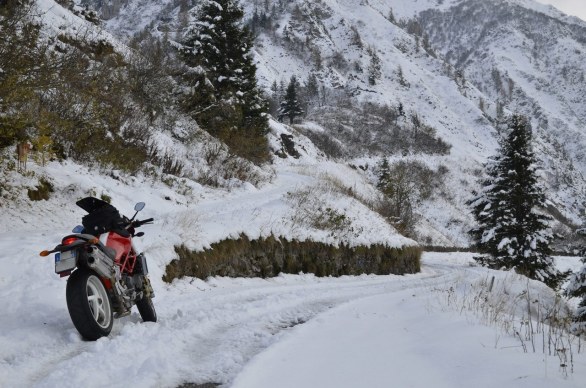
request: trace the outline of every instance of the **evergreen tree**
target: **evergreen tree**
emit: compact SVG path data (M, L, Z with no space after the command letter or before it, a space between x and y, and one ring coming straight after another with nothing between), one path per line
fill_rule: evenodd
M281 93L279 85L275 79L272 84L270 89L269 108L269 113L275 117L277 118L280 107L282 94Z
M190 87L183 99L183 108L193 116L204 129L226 142L232 151L255 162L264 162L268 156L266 135L268 131L267 104L256 83L256 68L251 53L253 37L247 28L241 26L243 12L235 0L205 0L194 10L193 19L187 29L181 50L184 59L189 68L183 77Z
M381 60L376 51L376 50L371 47L368 48L368 53L370 56L370 61L368 69L368 81L371 86L374 86L379 79L380 79L382 75L381 66Z
M314 72L312 72L308 77L306 83L302 89L302 93L301 100L303 101L303 105L302 109L307 113L316 105L319 104L319 82Z
M399 84L404 87L408 87L410 86L406 79L405 79L403 71L401 66L399 64L397 71L397 75L399 80Z
M377 182L376 186L383 194L392 183L391 175L390 170L390 166L387 158L382 157L377 166L377 172L376 174L377 178Z
M570 283L566 291L568 296L581 298L574 316L574 323L573 328L577 335L586 333L586 252L583 252L582 262L584 265L580 271L571 275L570 279Z
M407 162L400 162L392 166L388 162L387 158L382 158L378 164L376 170L377 180L376 187L380 190L384 197L382 202L379 207L379 211L386 217L401 234L410 234L414 225L414 215L413 208L414 198L416 194L416 180Z
M319 99L319 83L316 75L312 72L308 77L305 88L307 97L311 101L315 101Z
M279 118L288 117L291 124L296 117L304 113L299 100L297 91L299 87L298 81L295 76L292 76L289 83L285 93L284 98L281 104L281 108L279 112Z
M397 107L397 118L400 117L405 117L405 112L404 107L402 103L403 102L399 102L398 106Z
M319 71L323 69L323 63L321 53L319 49L320 48L315 47L311 49L311 58L313 62L315 70Z
M531 128L526 118L515 114L509 121L509 134L500 144L499 154L486 165L487 178L482 182L482 192L469 203L472 207L478 226L470 231L476 246L484 255L475 259L480 263L495 269L513 269L518 273L543 282L553 288L557 287L566 275L555 269L549 246L553 236L548 230L548 224L551 218L539 211L545 206L545 198L536 173L536 159L531 149Z
M393 11L392 8L389 11L388 18L387 18L391 23L396 24L396 19Z

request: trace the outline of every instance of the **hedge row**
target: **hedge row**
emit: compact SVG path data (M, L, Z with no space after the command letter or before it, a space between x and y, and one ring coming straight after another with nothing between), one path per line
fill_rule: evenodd
M334 276L368 274L398 274L415 273L420 271L421 248L412 246L400 248L394 248L379 244L368 246L351 247L347 245L336 246L320 242L291 240L271 236L254 240L242 235L237 239L228 239L212 244L210 249L194 252L183 245L174 247L180 259L172 261L167 267L164 280L169 282L178 277L189 276L204 279L211 276L244 277L273 277L281 273L312 273L318 276Z

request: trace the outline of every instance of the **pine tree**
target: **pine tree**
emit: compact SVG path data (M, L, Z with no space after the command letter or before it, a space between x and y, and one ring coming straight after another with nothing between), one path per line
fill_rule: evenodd
M388 17L387 18L391 23L396 24L396 19L393 11L392 8L389 11Z
M397 69L397 74L399 81L400 85L404 87L409 87L409 83L406 80L401 66L399 65Z
M571 297L576 297L581 298L574 316L574 322L573 329L579 334L586 333L586 252L582 252L582 262L584 264L580 271L571 275L570 278L570 283L566 290L566 294Z
M401 162L391 166L386 158L382 158L377 165L376 170L377 181L376 186L383 195L383 200L379 206L379 210L393 225L400 233L407 234L412 232L414 221L413 205L415 192L415 181L407 163Z
M316 105L319 104L319 82L316 75L312 72L308 77L306 82L302 90L302 95L301 99L303 102L303 108L306 114Z
M280 90L279 85L275 79L272 84L270 89L269 104L269 113L274 116L276 117L278 116L278 112L280 108L281 100L282 95Z
M475 259L482 264L495 269L513 269L518 273L543 282L553 288L557 287L566 275L555 269L549 246L553 236L548 230L548 225L551 218L541 212L545 204L545 198L536 173L536 158L531 149L531 128L526 118L515 114L509 121L509 135L501 142L499 152L486 166L487 177L482 183L482 192L469 203L472 207L478 226L470 231L472 237L476 246L484 255Z
M190 86L189 91L183 98L183 108L193 116L204 129L226 142L232 151L255 162L263 162L268 157L266 135L268 131L267 104L256 83L256 68L251 53L253 38L247 27L241 27L243 12L235 0L204 0L193 12L193 20L187 29L181 50L184 59L189 68L185 73L184 80Z
M285 92L284 99L281 104L281 108L279 112L279 117L289 117L291 125L296 117L304 113L299 100L297 91L299 87L298 81L295 76L292 76Z
M380 79L382 75L381 66L381 60L377 53L375 49L371 47L368 48L368 53L370 56L370 61L368 69L368 81L371 86L374 86L379 79Z
M312 72L308 77L305 87L306 93L308 100L313 101L315 101L319 99L319 82L316 75Z
M392 182L390 170L390 166L387 158L382 157L377 166L377 172L376 174L377 178L377 182L376 186L380 191L384 193L388 187Z

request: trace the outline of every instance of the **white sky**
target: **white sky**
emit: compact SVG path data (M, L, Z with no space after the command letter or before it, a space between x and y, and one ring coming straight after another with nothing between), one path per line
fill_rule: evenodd
M538 2L546 4L550 4L567 14L572 15L579 16L582 20L586 20L586 0L537 0Z

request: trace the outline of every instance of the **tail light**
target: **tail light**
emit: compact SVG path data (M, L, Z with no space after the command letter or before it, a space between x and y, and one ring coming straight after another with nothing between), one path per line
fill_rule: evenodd
M62 245L66 245L64 246L70 245L77 241L78 239L75 237L67 237L62 240Z

